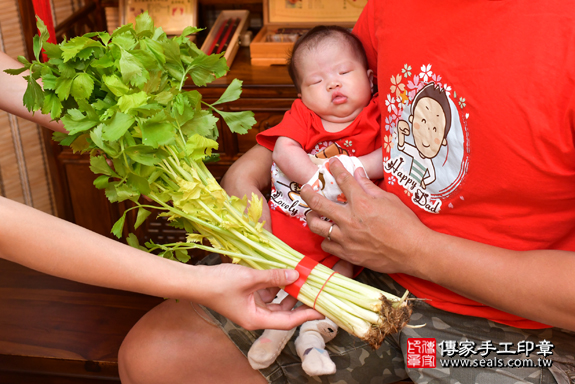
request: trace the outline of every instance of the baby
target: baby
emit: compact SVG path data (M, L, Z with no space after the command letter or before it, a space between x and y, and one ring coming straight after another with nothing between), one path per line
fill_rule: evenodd
M300 97L293 104L291 110L285 113L282 123L257 135L258 143L273 151L272 180L272 194L269 202L272 230L274 234L296 250L348 277L354 276L354 266L347 262L325 252L321 248L322 237L312 233L307 227L305 216L309 209L299 195L302 184L309 184L318 192L332 200L342 203L346 201L329 170L327 158L337 156L351 173L360 166L370 178L377 179L383 177L378 96L373 94L373 71L367 68L367 59L360 41L345 28L334 26L319 26L312 29L295 43L288 64L288 70ZM325 343L334 338L339 327L328 318L304 323L295 342L297 352L302 360L302 367L308 375L315 376L335 373L336 368L325 349ZM273 363L295 331L265 330L249 351L248 358L253 369L264 369Z

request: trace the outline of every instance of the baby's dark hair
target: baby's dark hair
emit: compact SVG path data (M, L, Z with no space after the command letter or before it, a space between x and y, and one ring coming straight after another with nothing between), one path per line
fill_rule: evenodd
M327 26L316 26L307 32L296 41L288 57L288 72L298 92L301 92L300 85L301 80L298 75L297 68L298 53L304 48L308 48L308 49L316 47L320 42L329 37L340 36L350 45L362 62L366 70L368 69L367 57L362 44L358 37L351 33L350 30L340 26L331 25Z

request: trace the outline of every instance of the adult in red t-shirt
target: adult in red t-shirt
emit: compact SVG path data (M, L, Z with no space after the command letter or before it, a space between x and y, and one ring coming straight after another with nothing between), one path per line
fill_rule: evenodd
M575 1L407 1L369 0L354 30L362 40L377 79L381 100L385 179L378 187L357 173L355 179L344 173L336 160L330 165L349 201L345 207L329 202L304 186L301 194L316 213L308 214L308 227L325 237L331 224L319 220L320 213L336 222L329 242L323 241L323 250L366 268L358 278L389 290L397 281L427 302L415 302L412 324L428 324L419 330L405 329L374 352L341 334L330 343L340 356L337 372L329 381L350 383L393 382L409 376L413 381L507 383L520 381L541 382L569 382L568 367L573 365L575 338L562 328L575 331L575 283L575 95ZM438 343L437 360L442 358L440 346L474 341L476 349L451 350L456 356L482 360L478 347L498 358L525 358L526 345L540 345L528 358L544 357L544 345L554 344L552 368L485 367L480 369L444 367L418 369L409 367L408 338L427 334ZM177 350L189 361L202 360L202 368L177 364L182 376L209 377L211 382L222 381L222 365L243 357L229 342L250 336L225 321L226 334L214 332L208 343L202 337L208 326L185 317L186 325L170 322L170 332L185 336L189 344ZM241 196L269 185L270 151L258 145L236 162L222 182L230 193ZM264 373L270 381L275 378L289 382L307 382L291 367L297 367L287 347L279 359L286 363ZM152 350L169 342L165 333L140 336L138 346ZM428 83L443 91L447 105L432 95L416 104L416 97ZM442 127L428 124L420 107L442 105L435 115ZM245 360L246 371L236 364L236 378L254 382L266 382L252 374ZM159 326L166 310L147 318L147 324ZM450 129L442 138L420 130L446 129L448 117ZM411 150L433 145L424 139L431 138L437 148L428 154ZM151 359L142 359L142 367L153 366ZM424 173L419 178L411 174L417 169ZM380 280L387 272L394 280ZM403 135L404 145L400 146L398 131ZM169 345L180 347L176 339Z

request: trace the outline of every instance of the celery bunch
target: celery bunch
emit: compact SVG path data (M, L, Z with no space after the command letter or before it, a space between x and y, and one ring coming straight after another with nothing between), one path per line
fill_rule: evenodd
M255 123L252 112L223 112L214 106L239 99L242 81L234 80L214 104L206 103L198 91L181 91L185 80L189 78L200 87L225 74L228 68L221 54L207 56L185 36L196 32L197 28L186 28L181 36L169 39L161 28L155 28L147 12L137 17L135 27L130 24L120 27L111 35L105 32L92 33L65 41L58 45L47 43L48 33L42 21L38 20L39 35L34 40L35 60L31 63L19 56L24 68L6 71L14 75L30 70L24 103L29 110L50 114L53 120L62 120L69 134L54 133L54 139L76 151L91 153L91 170L99 175L94 183L97 188L104 189L110 202L133 201L137 210L136 229L151 214L150 209L157 209L173 226L187 230L187 242L168 244L146 243L146 247L141 246L133 233L127 237L128 244L149 252L156 251L160 256L184 262L190 260L186 250L197 248L230 256L233 261L256 269L295 268L303 256L265 230L259 221L263 202L254 195L250 201L228 196L207 169L204 162L215 157L211 152L218 148L215 111L233 132L244 133ZM367 341L376 349L386 335L400 330L409 320L410 309L405 300L337 274L331 277L333 271L319 264L313 269L297 298L330 318L345 330ZM111 230L118 237L122 236L127 210ZM42 48L50 59L44 63L39 60ZM146 196L156 204L140 203L140 195Z

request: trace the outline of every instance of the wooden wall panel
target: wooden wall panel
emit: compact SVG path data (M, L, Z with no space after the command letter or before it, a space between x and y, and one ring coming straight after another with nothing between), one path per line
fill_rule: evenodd
M71 201L74 202L74 222L79 225L89 229L105 236L111 237L110 232L112 227L116 220L120 217L118 204L110 204L105 196L104 192L95 188L93 182L97 176L89 169L89 161L86 156L85 161L78 161L74 159L64 159L62 162L64 165Z

